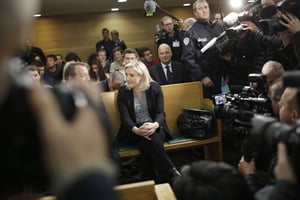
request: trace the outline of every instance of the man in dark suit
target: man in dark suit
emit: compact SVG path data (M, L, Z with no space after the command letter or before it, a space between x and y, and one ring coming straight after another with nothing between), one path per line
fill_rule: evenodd
M171 60L172 56L172 51L169 45L167 44L161 44L158 49L158 54L160 61L158 64L152 66L149 70L151 77L156 81L160 83L160 85L172 84L177 83L181 83L185 81L185 68L184 64L180 63L181 62Z

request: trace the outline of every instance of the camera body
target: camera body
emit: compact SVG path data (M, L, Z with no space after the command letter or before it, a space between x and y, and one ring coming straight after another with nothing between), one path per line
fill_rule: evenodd
M215 114L217 118L226 119L230 119L234 120L235 126L235 130L247 136L252 126L251 120L254 115L259 114L270 115L271 111L270 101L266 96L264 90L260 91L253 87L253 82L258 83L258 85L266 85L265 77L261 74L249 74L248 79L251 85L247 86L243 86L239 93L228 94L214 95Z
M296 17L300 18L300 2L297 0L283 0L274 5L273 5L266 7L262 9L260 14L263 19L259 20L260 27L261 27L264 34L269 35L274 34L278 32L286 30L286 27L281 24L280 25L280 21L286 21L280 16L276 16L278 12L285 13L289 12L290 13L294 14Z

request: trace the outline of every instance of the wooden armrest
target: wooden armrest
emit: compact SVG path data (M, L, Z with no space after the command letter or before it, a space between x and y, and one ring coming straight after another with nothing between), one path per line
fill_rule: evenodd
M154 185L155 185L154 181L142 181L144 182L140 182L134 183L121 185L117 186L114 188L120 195L122 200L155 200L157 199L155 194Z

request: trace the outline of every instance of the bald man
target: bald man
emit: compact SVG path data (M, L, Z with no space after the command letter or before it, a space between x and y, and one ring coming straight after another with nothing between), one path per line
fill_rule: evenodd
M186 74L185 69L185 65L180 62L171 60L172 56L172 52L171 47L167 44L161 44L158 48L158 54L160 62L159 63L152 66L149 70L151 77L156 81L160 83L160 85L165 85L170 84L181 83L185 81Z

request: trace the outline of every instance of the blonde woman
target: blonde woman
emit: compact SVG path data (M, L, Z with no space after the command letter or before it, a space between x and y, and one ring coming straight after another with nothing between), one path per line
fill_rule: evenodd
M164 150L163 143L167 137L170 137L168 128L165 121L163 94L160 85L156 82L153 81L149 74L147 67L140 61L134 61L136 62L131 62L125 66L126 84L119 89L118 96L118 106L121 118L121 127L118 136L118 142L137 145L141 153L141 178L144 180L148 180L152 179L161 182L171 182L180 174L176 169Z

